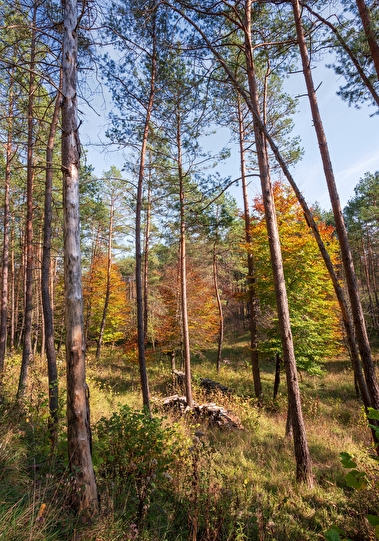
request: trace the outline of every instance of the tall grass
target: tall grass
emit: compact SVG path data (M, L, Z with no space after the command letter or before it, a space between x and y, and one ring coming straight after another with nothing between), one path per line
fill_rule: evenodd
M240 341L237 346L224 348L227 361L217 376L214 351L206 351L193 358L194 399L199 403L214 402L231 411L241 419L244 430L223 430L201 424L189 414L183 415L163 409L161 397L184 392L172 378L168 359L158 353L151 355L148 368L156 420L152 425L142 414L136 413L142 406L138 381L138 368L122 350L106 351L98 364L89 351L87 374L89 383L94 441L94 461L101 498L101 514L91 523L85 523L73 514L70 505L70 477L67 470L64 405L64 362L60 361L61 427L59 444L54 454L50 453L47 428L47 381L44 362L37 360L31 368L27 397L22 407L12 404L20 361L16 356L8 365L5 381L6 395L0 418L0 541L42 540L103 541L129 540L162 541L322 540L326 530L333 525L340 527L351 540L363 541L375 539L372 528L364 517L369 513L375 514L379 511L375 462L369 458L371 443L361 403L355 395L352 373L348 361L339 359L326 363L324 375L318 377L302 374L301 389L303 407L316 484L312 491L296 484L292 441L285 437L287 403L284 377L277 399L272 398L274 367L272 361L261 364L265 399L259 408L254 398L247 343ZM346 486L344 469L339 460L341 450L353 454L360 469L366 472L371 483L359 494ZM202 377L213 378L234 390L233 394L206 393L199 384Z

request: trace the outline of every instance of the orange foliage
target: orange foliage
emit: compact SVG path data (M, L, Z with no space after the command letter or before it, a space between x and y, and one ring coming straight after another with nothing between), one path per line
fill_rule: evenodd
M83 281L84 312L89 332L89 339L97 339L100 329L101 319L103 314L106 291L107 277L107 257L101 254L95 258L89 271L83 275ZM127 289L117 264L112 264L111 270L110 289L110 295L107 313L104 335L104 342L113 342L127 339L130 332L130 306L127 297Z
M187 286L189 330L191 347L199 349L213 342L218 332L218 317L217 306L211 279L201 274L200 270L189 263L187 267ZM170 266L165 269L158 290L158 295L155 301L151 316L152 331L156 340L171 347L175 347L181 343L181 312L180 279L177 266Z

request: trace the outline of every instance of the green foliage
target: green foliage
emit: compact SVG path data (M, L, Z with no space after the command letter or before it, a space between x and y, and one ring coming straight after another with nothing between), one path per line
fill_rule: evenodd
M359 492L363 491L370 487L369 479L366 472L355 468L357 468L357 463L349 452L340 452L340 460L343 467L350 470L345 477L345 481L347 486L352 489ZM325 538L329 541L351 541L346 538L344 532L336 526L334 526L325 533ZM379 539L379 515L366 514L366 518L369 523L374 529L376 539ZM369 407L368 417L372 419L379 420L379 411ZM379 433L379 428L373 425L369 425L374 429Z
M96 438L94 449L94 464L101 476L111 477L120 487L125 484L127 488L126 492L134 490L138 506L136 513L136 520L141 524L149 507L152 492L167 481L167 472L175 457L177 443L175 439L176 434L173 427L164 426L164 419L156 416L150 416L147 410L136 411L128 406L123 406L108 419L104 417L100 419L95 428ZM121 489L122 495L125 495L125 486Z
M273 189L282 251L284 270L296 359L298 368L319 376L322 370L321 363L339 352L342 341L339 311L332 284L315 240L304 218L301 207L291 189L285 184L277 182L273 185ZM258 334L260 352L270 357L275 357L276 353L281 351L281 343L269 249L262 196L254 198L253 217L251 228L252 242L251 249L254 256L256 288L259 306ZM338 250L333 228L319 222L319 229L333 261L338 264L337 254Z

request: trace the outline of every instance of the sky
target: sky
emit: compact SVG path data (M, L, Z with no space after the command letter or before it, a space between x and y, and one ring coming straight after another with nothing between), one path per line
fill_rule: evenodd
M379 115L371 116L375 109L366 107L358 109L349 106L335 94L344 80L331 70L319 64L313 71L314 84L316 88L320 85L317 93L319 106L329 147L334 172L342 206L354 195L354 187L365 173L379 171ZM292 170L293 176L309 205L318 202L322 209L329 210L331 206L322 167L315 131L312 123L308 98L304 96L299 99L298 110L294 118L294 128L293 135L299 135L304 152L303 158ZM107 124L107 116L111 108L110 97L104 92L104 98L96 97L93 102L97 114L83 104L81 108L86 113L81 116L82 123L80 133L82 143L88 151L87 161L95 168L95 174L99 176L113 165L122 168L124 163L122 151L102 147L102 141L106 141L105 133ZM204 143L205 150L216 151L226 146L231 146L231 157L220 169L221 176L229 176L233 179L240 176L238 152L236 146L228 145L230 137L228 129L221 129ZM302 74L292 74L285 84L286 91L293 96L301 96L306 92ZM249 190L250 199L260 193L259 178L252 178ZM238 205L242 207L241 188L236 187L230 191L237 200Z

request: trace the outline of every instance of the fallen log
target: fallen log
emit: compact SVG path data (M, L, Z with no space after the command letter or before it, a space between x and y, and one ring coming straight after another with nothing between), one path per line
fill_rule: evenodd
M220 391L222 394L229 395L233 394L233 390L230 388L220 383L209 378L202 378L200 381L200 386L206 390L207 392L216 391Z
M213 403L206 403L201 405L194 403L192 408L188 408L185 396L173 395L163 400L163 404L166 409L174 409L178 410L184 414L191 413L191 418L205 423L209 426L215 426L222 430L244 430L241 422L237 415L226 409Z

